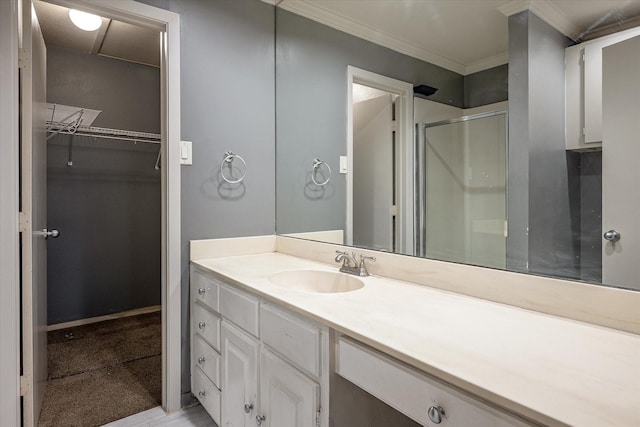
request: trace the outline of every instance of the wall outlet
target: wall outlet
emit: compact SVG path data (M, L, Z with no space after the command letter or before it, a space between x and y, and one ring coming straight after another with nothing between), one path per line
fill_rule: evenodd
M192 165L192 142L190 141L181 141L180 146L180 164L183 165Z

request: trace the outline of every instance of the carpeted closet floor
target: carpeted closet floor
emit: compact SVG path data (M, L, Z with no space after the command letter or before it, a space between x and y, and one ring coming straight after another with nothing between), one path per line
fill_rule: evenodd
M39 427L83 427L98 426L161 405L161 323L160 312L140 315L48 332L48 377Z

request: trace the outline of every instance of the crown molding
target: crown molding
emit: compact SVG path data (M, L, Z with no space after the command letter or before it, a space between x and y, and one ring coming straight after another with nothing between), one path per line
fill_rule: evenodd
M471 74L498 66L503 65L508 63L508 52L502 52L502 53L480 60L467 64L465 68L465 75Z
M382 46L404 54L455 72L462 75L466 74L466 65L459 62L427 50L408 42L384 33L380 32L374 28L367 26L355 21L340 16L308 1L298 0L281 0L278 7L301 16L305 17L343 32L372 42Z
M498 7L498 10L506 16L510 16L528 10L530 11L566 36L572 38L576 36L580 31L579 27L568 18L564 13L548 0L514 0Z

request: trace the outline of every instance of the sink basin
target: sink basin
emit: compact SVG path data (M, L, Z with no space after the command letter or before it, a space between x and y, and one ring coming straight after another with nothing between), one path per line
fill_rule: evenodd
M361 288L365 285L362 280L344 273L327 271L307 270L296 270L277 273L269 277L270 282L279 287L292 290L315 293L340 293L353 291Z

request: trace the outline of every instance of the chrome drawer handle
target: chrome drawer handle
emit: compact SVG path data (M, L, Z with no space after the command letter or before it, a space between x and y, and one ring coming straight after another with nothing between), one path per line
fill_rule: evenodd
M244 406L244 410L246 414L249 414L253 409L253 404L245 404Z
M204 322L199 322L198 324L198 328L200 329L204 329L206 325L206 323Z
M206 293L206 289L202 288L199 288L198 290L198 294L202 296L203 295Z
M205 359L204 357L203 357L199 357L198 359L198 363L202 365L203 363L204 365Z
M428 416L431 421L435 424L440 424L445 416L445 410L440 406L432 406L428 408Z

